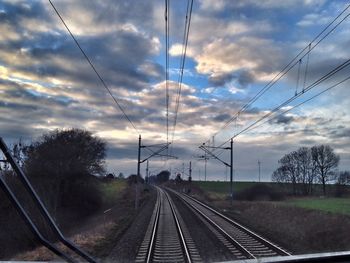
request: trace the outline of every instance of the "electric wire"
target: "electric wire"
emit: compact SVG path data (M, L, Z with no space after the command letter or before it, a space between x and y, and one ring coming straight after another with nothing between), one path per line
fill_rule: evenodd
M182 55L180 63L179 77L178 82L178 88L176 97L174 118L172 134L172 144L173 142L176 129L178 113L179 109L181 95L182 87L183 74L184 70L186 55L188 43L189 34L190 30L191 18L193 6L193 0L188 0L187 5L185 24L184 31L184 35L182 49Z
M248 102L242 106L240 110L223 125L218 131L213 134L215 136L221 131L227 127L231 123L238 118L240 114L244 111L257 100L277 82L283 77L297 64L299 60L304 58L305 56L309 56L310 52L317 46L327 37L346 19L350 16L350 13L343 18L330 30L320 39L316 42L316 40L326 32L350 7L350 4L343 9L341 13L332 20L317 36L313 38L313 40L305 47L277 74L252 98ZM312 46L315 41L316 43ZM303 53L306 51L305 55ZM307 64L308 66L308 61Z
M77 40L68 26L65 22L63 18L60 14L51 0L49 0L49 2L57 15L70 35L81 52L88 63L95 73L98 78L113 100L117 105L120 111L121 111L125 118L131 125L138 134L140 134L139 130L137 129L135 125L126 113L120 104L115 96L114 96L104 80L95 67L90 59Z
M300 58L298 65L297 76L296 86L295 95L297 95L299 86L300 78L300 73L302 61Z
M309 62L310 52L308 52L306 64L305 69L304 75L303 88L303 92L304 92L306 85L306 81L307 77L308 69ZM311 48L311 44L309 44L309 51Z
M350 16L350 13L344 17L329 31L320 39L316 42L314 46L312 46L312 42L313 44L336 20L350 8L350 4L344 8L342 12L329 23L310 43L293 58L272 80L266 85L244 106L230 120L226 122L224 126L217 131L213 136L216 136L220 131L224 129L233 121L237 121L240 114L242 112L253 103L260 97L270 88L271 88L270 84L273 85L280 79L285 75L302 59L307 56L306 70L308 69L309 59L309 55L313 49L323 41L327 37L346 19ZM303 89L300 95L305 92L306 78L306 71L305 73L304 80ZM307 48L308 50L303 56L299 57ZM218 153L218 157L224 152L222 151ZM229 141L229 140L221 144L220 147ZM213 152L214 152L218 149L214 149Z
M304 104L316 98L330 90L337 87L347 81L350 80L350 76L349 76L333 85L307 99L295 105L290 108L279 113L261 123L257 125L252 125L241 131L233 136L232 139L233 139L240 135L240 134L254 130L260 127L274 119L278 118L278 117L283 115ZM256 124L265 119L264 115L262 118L257 121L256 120ZM225 151L223 150L222 150L215 155L219 156ZM223 145L230 141L231 137L230 139L226 141L218 147L224 146ZM273 113L272 114L268 113L267 115L266 113L266 118L272 115ZM304 91L303 91L298 94L300 94L304 93Z
M293 96L285 101L257 120L231 137L219 146L220 147L222 146L231 140L237 137L241 134L252 128L252 127L256 125L263 120L267 118L280 109L301 96L311 90L337 73L350 65L350 59L348 59L340 65L335 68L314 82L306 88L305 88L304 92L302 91L297 94L297 95Z
M350 76L349 76L344 79L334 84L322 91L303 101L284 111L279 113L280 114L275 115L267 120L258 125L251 128L246 131L246 132L249 131L256 129L276 118L283 115L304 104L316 98L330 90L337 87L347 81L350 80Z
M166 62L165 69L166 67L165 74L166 98L165 97L166 102L166 132L167 144L169 141L169 28L169 20L170 18L169 13L170 15L169 8L170 10L169 0L165 0L165 54Z

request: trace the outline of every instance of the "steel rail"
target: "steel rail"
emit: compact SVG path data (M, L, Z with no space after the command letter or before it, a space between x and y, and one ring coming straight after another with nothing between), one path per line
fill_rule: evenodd
M186 200L178 193L175 191L168 188L168 190L172 191L174 193L178 196L189 206L203 217L212 225L220 231L225 236L240 250L244 253L246 257L254 259L257 258L243 246L234 238L231 235L215 222L201 211L196 207L191 204Z
M164 190L162 190L165 194L169 203L175 220L178 232L181 238L182 245L185 252L186 258L188 263L190 263L192 262L187 246L187 244L184 237L181 225L180 224L175 210L174 206L170 197Z
M153 249L155 242L155 238L158 224L160 215L160 205L161 207L160 194L158 188L157 190L157 207L155 219L153 225L151 239L148 249L147 257L146 261L147 263L151 262L151 258Z
M191 253L186 240L186 236L183 231L183 227L181 225L180 219L177 213L176 208L172 201L170 196L162 189L156 186L155 188L157 192L157 198L156 205L143 241L140 247L136 258L136 262L144 262L148 263L153 262L161 262L166 259L169 263L173 260L175 262L185 262L192 263ZM173 243L173 248L171 244L169 249L169 244Z
M242 230L248 233L259 240L260 241L272 247L277 250L283 255L290 256L291 254L285 250L275 244L274 244L256 233L252 231L235 221L229 218L223 214L217 211L209 206L198 200L186 194L184 194L185 196L202 206L208 209L220 217L224 219Z

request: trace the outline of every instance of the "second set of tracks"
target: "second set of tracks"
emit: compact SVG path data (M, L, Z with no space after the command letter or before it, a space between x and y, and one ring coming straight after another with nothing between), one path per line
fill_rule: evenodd
M136 258L136 262L201 262L205 261L200 254L187 226L178 211L169 193L174 197L178 199L202 222L205 227L205 231L210 231L223 248L230 253L230 260L249 259L277 256L291 255L285 250L236 222L203 203L192 197L169 189L164 189L157 187L157 201L148 227L143 241L140 247Z

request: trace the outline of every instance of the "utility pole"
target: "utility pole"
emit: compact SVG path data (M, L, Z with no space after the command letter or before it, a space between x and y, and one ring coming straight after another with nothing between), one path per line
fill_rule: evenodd
M146 180L147 185L149 182L149 160L147 160L146 167L146 176L145 174Z
M184 169L184 163L182 163L182 176L184 177L185 170Z
M165 143L150 145L142 145L141 142L141 135L139 135L138 154L137 168L137 172L135 182L135 209L137 209L139 204L139 198L138 179L141 177L140 172L140 165L148 160L153 157L164 157L177 159L177 157L168 155L160 154L165 150L169 148L167 147L171 144L169 142ZM146 158L142 160L141 159L141 148L147 148L150 150L151 154ZM147 163L147 167L146 178L148 175L148 161Z
M259 184L261 181L261 164L260 160L258 160L258 164L259 178Z
M231 204L232 206L233 194L233 138L231 138L230 145L230 147L224 147L218 146L220 147L212 146L208 146L203 143L199 148L205 152L205 155L199 157L206 159L204 160L206 161L210 157L214 159L215 159L223 164L227 167L230 167L230 196ZM230 150L230 164L229 164L218 157L213 151L209 150L210 148L215 149ZM206 162L205 164L205 169L206 167ZM205 176L206 178L206 173Z
M189 182L193 181L192 180L192 167L191 162L190 160L189 167Z
M135 209L138 209L139 199L138 182L138 181L140 174L140 169L141 159L140 161L141 155L141 135L139 135L139 139L138 152L138 157L137 172L135 186Z
M206 182L207 174L207 158L206 153L204 157L205 165L205 180Z
M233 140L231 137L230 146L230 184L231 200L231 204L232 206L233 196Z

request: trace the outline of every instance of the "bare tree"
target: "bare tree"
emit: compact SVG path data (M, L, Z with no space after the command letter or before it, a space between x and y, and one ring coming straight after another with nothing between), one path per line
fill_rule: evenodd
M302 194L307 195L311 193L312 191L312 186L315 179L315 170L312 164L312 158L311 151L309 148L305 147L301 147L296 151L295 155L298 174L297 178L299 183L301 184L301 190Z
M332 148L328 146L321 145L312 147L313 148L302 147L297 150L283 156L278 162L280 166L272 175L272 180L276 182L288 182L292 184L293 190L293 194L302 193L300 194L307 195L312 193L312 188L315 181L322 183L323 187L323 193L325 194L326 183L334 179L335 171L339 162L339 156L335 154Z
M339 163L340 157L334 153L334 151L330 146L326 145L321 145L319 146L315 146L311 148L312 159L314 163L315 167L315 171L319 182L322 183L323 189L323 193L325 196L326 192L326 183L334 179L336 168L337 168Z
M350 171L342 171L337 174L337 183L340 185L350 185Z
M296 193L297 188L296 188L298 180L298 168L296 164L296 160L295 155L296 157L296 152L292 152L283 156L278 162L281 166L275 171L273 175L275 179L281 182L283 181L292 183L293 191L294 196Z

